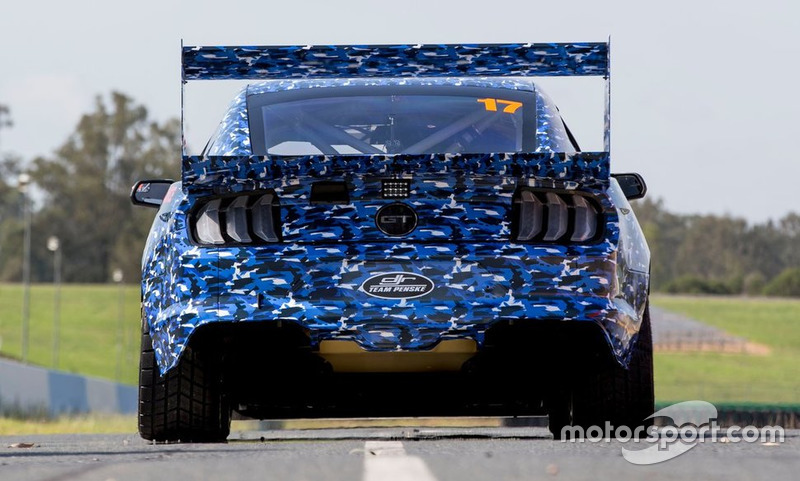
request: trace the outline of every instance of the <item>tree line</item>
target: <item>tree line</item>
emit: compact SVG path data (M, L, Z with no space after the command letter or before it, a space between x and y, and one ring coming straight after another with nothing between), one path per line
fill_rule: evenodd
M8 156L0 158L0 281L17 282L22 276L23 203L17 180L24 169L30 176L33 187L29 195L33 202L31 248L31 279L35 282L49 282L52 278L52 254L45 247L49 236L58 236L63 254L63 279L67 282L109 282L114 270L121 269L125 282L139 282L141 255L153 214L152 210L133 207L129 201L130 188L135 181L144 178L180 178L180 126L177 118L161 123L150 120L146 108L122 93L113 92L105 97L97 97L93 110L82 117L67 140L53 154L24 163L20 158ZM647 237L652 253L651 278L654 291L693 293L800 296L800 215L791 212L780 220L751 225L744 220L728 216L675 214L668 211L661 200L646 199L634 203L634 209ZM11 126L10 111L0 104L0 128Z
M666 210L662 200L645 199L634 203L633 208L648 240L652 256L651 271L652 288L657 291L675 293L763 295L800 297L800 214L788 213L780 220L751 225L744 220L730 216L674 214Z
M31 242L31 278L33 282L49 282L53 276L53 254L47 250L47 240L51 235L59 238L63 256L63 281L68 282L93 283L110 281L113 271L120 269L126 282L139 282L141 255L154 212L150 209L134 208L129 201L130 188L135 181L144 178L178 178L180 171L180 125L178 119L159 123L149 119L147 109L122 93L114 92L106 97L97 96L93 111L82 116L74 131L61 146L48 156L35 158L25 164L20 158L4 156L0 165L0 280L14 282L21 279L25 203L18 187L20 174L24 171L30 176L31 184L28 194L32 203Z

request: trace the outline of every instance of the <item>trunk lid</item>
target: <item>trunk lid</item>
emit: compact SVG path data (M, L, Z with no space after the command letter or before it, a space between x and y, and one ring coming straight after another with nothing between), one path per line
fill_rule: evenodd
M601 187L609 181L609 161L607 153L516 153L512 154L452 154L345 156L263 157L185 157L183 168L183 185L188 194L201 198L223 197L229 199L252 192L272 191L279 198L281 240L290 243L321 242L467 242L509 240L511 234L512 198L519 187L550 188L563 191Z

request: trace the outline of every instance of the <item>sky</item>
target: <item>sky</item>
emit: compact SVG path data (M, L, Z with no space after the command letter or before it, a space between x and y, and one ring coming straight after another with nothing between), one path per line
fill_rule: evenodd
M800 3L795 0L672 0L663 2L574 0L568 2L445 0L430 1L298 0L283 2L140 0L136 2L77 0L33 0L8 2L0 10L0 103L10 106L14 127L0 130L0 151L27 159L50 154L69 137L82 114L92 110L96 96L121 91L147 107L153 119L161 121L180 115L180 44L193 45L287 45L328 44L567 42L612 40L612 172L641 172L648 184L650 197L662 199L669 210L681 213L729 215L757 223L779 219L790 211L800 212L800 154L793 151L800 129ZM603 85L567 81L564 85L544 85L585 148L601 147ZM238 87L230 85L187 89L187 126L191 145L203 144Z

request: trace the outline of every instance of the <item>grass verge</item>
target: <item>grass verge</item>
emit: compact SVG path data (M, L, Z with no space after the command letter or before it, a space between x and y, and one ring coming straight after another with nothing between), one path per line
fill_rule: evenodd
M65 416L54 419L41 418L37 419L0 418L0 436L17 436L47 434L103 434L136 433L137 429L136 415L109 415L93 414L81 416Z
M690 353L657 352L655 358L656 396L660 402L698 399L719 402L800 403L800 300L752 298L676 296L652 295L653 305L681 313L704 323L718 327L730 333L770 347L773 351L767 356L694 352ZM139 340L139 287L134 285L63 285L61 295L59 354L57 367L66 371L112 379L118 378L126 384L137 383ZM54 367L53 345L54 291L52 285L33 285L31 291L29 361L47 367ZM22 287L17 284L0 284L0 353L18 359L21 355L21 311Z
M78 285L71 284L62 286L61 299L58 359L54 359L54 319L55 291L52 285L32 285L30 292L30 304L28 362L45 367L53 367L70 372L110 379L118 379L125 384L135 384L138 378L139 328L140 324L139 287L128 285ZM22 286L17 284L0 284L0 351L4 356L18 359L22 357Z
M800 404L800 304L800 300L758 298L674 296L653 295L651 301L653 305L676 312L771 348L771 353L765 356L694 352L656 352L655 357L656 399L660 402L699 399L718 403Z

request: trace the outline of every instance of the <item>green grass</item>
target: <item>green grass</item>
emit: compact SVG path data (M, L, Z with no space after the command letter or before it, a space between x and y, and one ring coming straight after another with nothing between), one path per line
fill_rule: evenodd
M651 299L653 305L686 315L694 319L771 348L771 353L765 356L738 354L704 353L671 353L657 352L654 359L655 367L656 397L659 402L698 399L719 403L746 402L773 404L800 404L800 300L758 298L673 296L654 295Z
M137 418L132 415L90 414L75 416L64 416L56 418L26 418L0 417L0 436L23 436L45 434L126 434L137 435ZM298 430L311 429L329 429L415 427L502 427L502 419L494 417L480 417L476 418L460 417L458 418L416 418L356 419L308 419L286 420L281 423L284 429ZM232 421L231 434L261 429L259 422L251 420ZM26 441L23 437L18 441Z
M139 287L130 285L64 285L61 290L61 329L58 368L66 371L111 379L117 379L117 367L119 363L119 381L129 384L136 384L138 377L138 357L140 337L140 322ZM53 367L54 299L55 289L50 285L33 285L30 292L30 308L28 361L48 368ZM21 358L22 319L22 286L14 284L0 284L0 351L4 356ZM122 289L122 333L120 333L120 289ZM120 338L122 342L122 353L117 354Z
M768 356L709 353L655 353L656 395L659 402L698 399L719 402L800 403L800 301L756 298L669 296L653 295L653 305L675 311L733 334L769 346L772 350ZM113 285L64 285L61 294L61 336L58 368L73 372L115 380L118 363L118 328L120 287ZM48 367L53 367L53 321L54 291L51 285L33 285L31 291L29 362ZM138 286L123 286L123 348L120 366L120 381L129 384L137 383L140 319ZM19 358L21 354L21 285L0 284L0 351L3 355Z
M39 419L20 419L8 417L0 417L0 433L4 436L15 436L45 434L72 434L76 433L93 434L106 434L129 433L133 434L137 432L137 422L135 416L129 415L93 414L77 416L65 416L54 419L45 418Z

